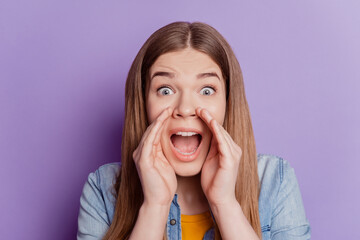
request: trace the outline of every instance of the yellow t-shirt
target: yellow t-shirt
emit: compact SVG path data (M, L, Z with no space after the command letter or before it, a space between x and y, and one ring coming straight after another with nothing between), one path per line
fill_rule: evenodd
M191 215L182 215L181 213L181 224L182 236L182 240L202 240L205 234L213 225L213 221L211 216L210 211L208 211L201 214Z

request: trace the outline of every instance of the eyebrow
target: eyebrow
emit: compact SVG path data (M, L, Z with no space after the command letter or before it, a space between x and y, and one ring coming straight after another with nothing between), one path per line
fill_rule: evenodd
M158 71L154 73L151 78L152 79L157 76L162 76L170 78L174 78L175 76L175 74L174 73L159 71ZM220 78L217 73L213 72L209 72L205 73L201 73L197 75L197 79L200 79L208 77L215 77L219 79L220 81Z
M162 76L170 78L174 78L175 76L175 74L174 73L166 72L156 71L158 72L156 72L152 75L151 80L155 77L158 76Z

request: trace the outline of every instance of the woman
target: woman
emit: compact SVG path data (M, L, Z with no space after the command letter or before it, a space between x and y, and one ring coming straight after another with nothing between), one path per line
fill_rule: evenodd
M212 27L203 23L174 22L153 33L140 50L131 66L126 83L125 121L123 130L121 167L118 163L107 164L90 174L80 201L81 205L78 223L78 239L247 239L310 239L310 226L305 214L299 189L294 171L285 160L274 156L257 154L249 110L245 95L242 74L239 64L231 48L224 38Z

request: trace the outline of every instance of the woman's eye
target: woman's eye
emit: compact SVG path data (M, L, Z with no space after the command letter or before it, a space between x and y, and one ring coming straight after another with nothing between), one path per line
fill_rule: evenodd
M162 87L158 89L158 93L160 93L160 95L169 95L174 94L173 90L171 88L167 87Z
M216 91L211 87L205 87L201 90L201 94L206 95L211 95Z

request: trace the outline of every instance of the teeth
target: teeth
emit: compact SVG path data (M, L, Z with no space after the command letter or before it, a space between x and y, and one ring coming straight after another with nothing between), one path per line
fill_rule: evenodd
M177 132L176 135L185 136L191 136L196 135L199 133L191 132Z

